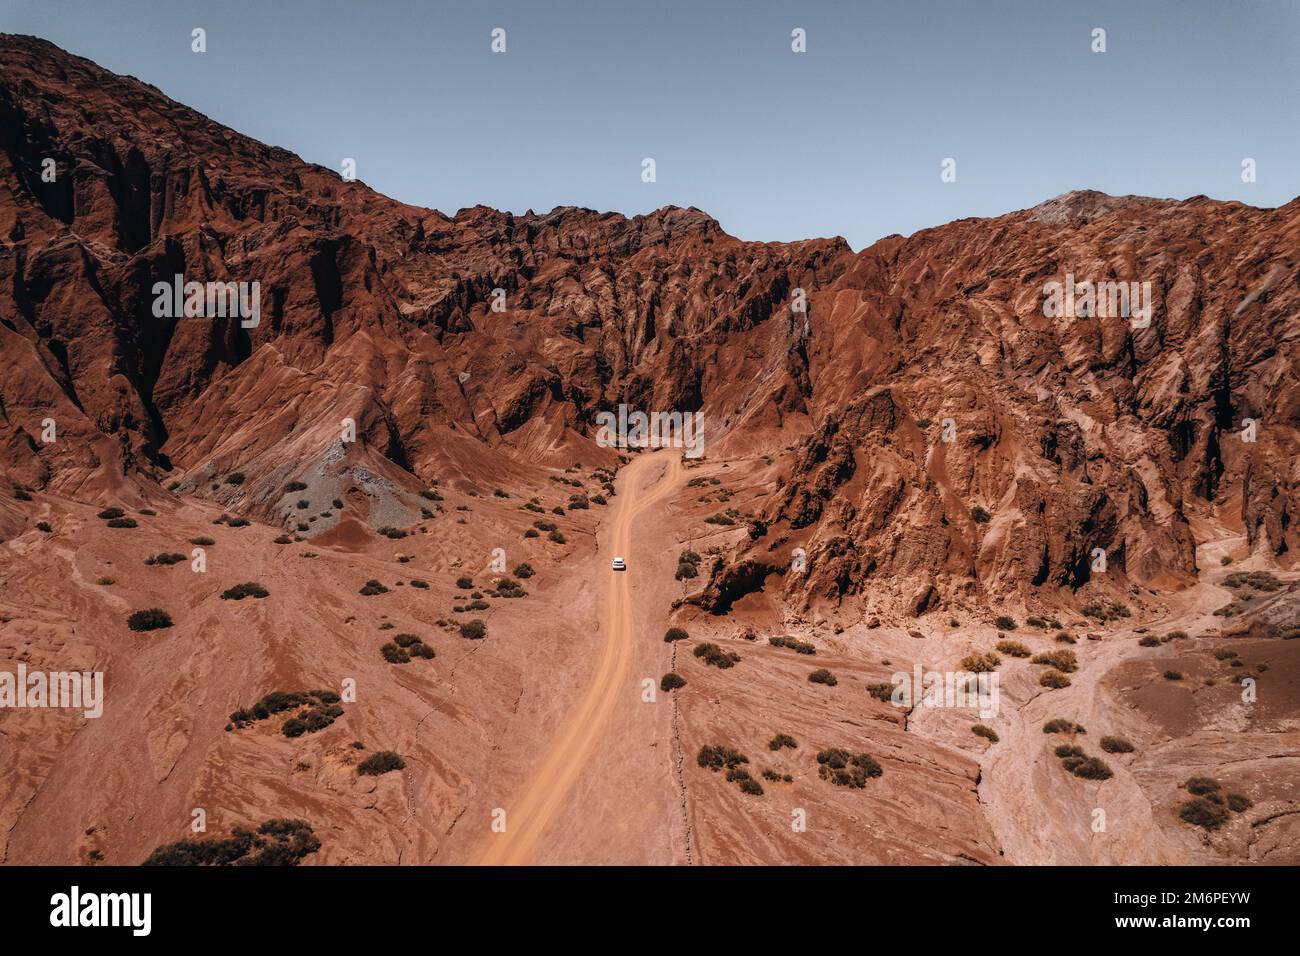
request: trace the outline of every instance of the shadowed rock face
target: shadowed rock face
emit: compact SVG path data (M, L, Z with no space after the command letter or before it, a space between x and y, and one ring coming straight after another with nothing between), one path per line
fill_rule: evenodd
M1269 211L1199 198L1178 202L1074 192L1028 210L885 239L856 255L839 239L784 244L739 242L701 211L669 207L634 219L574 208L517 216L476 206L449 216L397 202L216 124L149 87L30 38L0 40L0 461L5 476L75 497L143 501L167 484L194 496L232 495L222 475L245 474L230 507L271 519L284 481L305 472L364 479L399 496L436 475L448 481L612 456L592 443L595 413L618 406L703 411L712 453L768 453L785 466L751 536L716 564L699 602L719 612L788 567L795 547L805 549L808 573L786 572L781 587L793 602L841 599L884 584L916 612L958 599L1087 587L1094 548L1105 548L1112 584L1181 585L1197 572L1188 512L1208 501L1238 513L1252 545L1287 563L1295 550L1297 260L1300 204ZM187 280L260 282L261 322L248 330L232 319L154 317L152 285L180 274ZM1151 328L1134 330L1126 318L1046 318L1043 284L1079 280L1151 283ZM807 320L789 309L797 288L808 294ZM57 422L58 442L39 442L45 418ZM343 419L355 421L357 442L339 442ZM1244 418L1258 422L1254 444L1240 440ZM57 179L43 181L44 160L54 159Z

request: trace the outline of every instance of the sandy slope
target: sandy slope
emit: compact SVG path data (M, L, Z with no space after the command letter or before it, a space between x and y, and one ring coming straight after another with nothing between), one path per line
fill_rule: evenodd
M587 692L522 793L506 807L506 831L491 834L479 862L485 865L516 865L532 862L547 835L548 829L578 782L591 771L590 759L600 738L608 731L610 719L621 698L633 695L637 689L629 679L634 652L634 627L630 578L639 564L632 547L633 525L647 513L659 507L680 482L681 467L678 459L669 453L642 458L628 468L623 479L625 490L615 499L610 536L614 553L628 558L629 572L620 573L607 569L609 594L605 617L606 635L599 662ZM640 488L647 475L662 475L649 493Z

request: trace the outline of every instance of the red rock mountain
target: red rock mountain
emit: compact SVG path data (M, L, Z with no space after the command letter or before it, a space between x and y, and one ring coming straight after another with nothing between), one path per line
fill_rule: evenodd
M632 218L574 208L517 216L477 206L450 216L404 204L214 123L151 87L29 37L0 37L0 470L0 530L12 534L25 520L10 486L25 485L81 500L141 504L174 495L205 498L273 524L293 521L284 482L306 476L327 495L364 493L373 525L410 523L429 480L479 490L574 460L613 463L615 451L595 447L595 415L624 403L637 409L703 411L708 454L766 455L771 482L760 505L733 517L751 532L718 559L694 602L719 613L760 588L795 602L893 601L914 613L993 598L1088 595L1094 548L1107 551L1109 591L1189 583L1197 574L1190 520L1205 512L1242 525L1253 548L1288 565L1300 544L1296 527L1300 201L1272 211L1198 197L1184 202L1074 192L1027 210L887 238L855 255L839 238L786 244L737 241L700 210L670 207ZM153 284L180 274L188 281L260 282L261 324L244 330L236 319L155 318ZM1153 310L1149 329L1119 317L1046 317L1044 283L1078 280L1151 283ZM356 422L357 442L340 442L343 419ZM799 289L807 295L806 316L791 311ZM44 420L53 419L58 440L43 442ZM1255 442L1243 441L1244 419L1255 421Z

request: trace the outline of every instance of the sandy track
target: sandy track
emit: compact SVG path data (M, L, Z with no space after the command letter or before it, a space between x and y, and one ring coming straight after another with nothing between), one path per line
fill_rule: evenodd
M518 798L506 807L506 832L492 834L478 862L482 865L519 865L531 862L546 832L588 766L592 754L610 722L610 718L621 696L630 693L629 675L634 653L634 633L630 579L639 564L631 546L633 522L668 498L678 487L681 471L680 460L670 453L641 457L623 470L611 520L612 554L628 557L628 573L618 573L606 568L609 593L606 617L606 639L589 689ZM653 490L645 493L641 487L659 468L664 470Z

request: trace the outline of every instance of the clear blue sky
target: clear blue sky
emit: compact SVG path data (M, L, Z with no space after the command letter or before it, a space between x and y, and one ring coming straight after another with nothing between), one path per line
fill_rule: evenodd
M900 0L896 2L793 0L556 0L346 0L0 0L0 31L37 34L118 72L135 75L224 124L337 170L343 157L356 157L359 179L392 197L449 212L478 203L518 212L574 205L634 214L669 204L699 206L741 238L776 241L841 234L857 249L888 233L906 233L966 216L1000 214L1079 187L1178 198L1199 194L1275 207L1300 194L1300 1L1124 0ZM208 53L190 52L190 30L207 29ZM791 53L790 30L806 29L808 53ZM1242 157L1258 161L1258 182L1241 183ZM1107 29L1107 53L1090 52L1092 28ZM957 183L940 182L940 161L957 159ZM657 161L658 182L641 183L641 158ZM490 31L507 30L507 53L490 52Z

